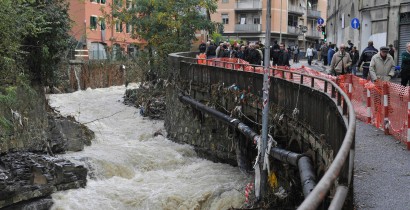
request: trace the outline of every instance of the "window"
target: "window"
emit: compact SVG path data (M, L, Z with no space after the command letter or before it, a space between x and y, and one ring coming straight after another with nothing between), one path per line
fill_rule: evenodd
M229 0L222 0L222 3L229 3Z
M229 18L228 14L222 14L222 23L225 24L229 24Z
M253 24L260 24L260 17L253 17Z
M132 25L128 23L126 23L126 33L131 33L132 31Z
M101 4L105 4L106 2L106 0L101 0Z
M100 23L100 27L101 31L105 30L106 28L106 26L105 19L101 19Z
M90 16L90 28L91 30L95 30L97 27L97 17L95 16Z
M239 24L246 24L246 14L240 14L239 17Z
M288 18L288 26L292 26L297 27L298 25L298 18L297 16L289 15Z
M122 23L120 21L116 21L116 32L122 32L123 30Z

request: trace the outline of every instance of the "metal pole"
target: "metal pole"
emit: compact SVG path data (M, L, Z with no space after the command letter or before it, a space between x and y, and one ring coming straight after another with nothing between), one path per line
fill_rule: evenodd
M280 9L280 36L279 43L282 43L282 4L283 0L281 0Z
M262 139L261 154L259 162L259 167L261 171L260 176L260 185L261 195L262 200L266 194L267 178L267 168L263 169L263 164L265 159L268 137L268 130L269 108L269 97L270 81L269 77L270 69L269 70L270 64L270 53L271 31L271 0L267 0L266 28L265 43L264 67L263 88L263 101L262 124Z

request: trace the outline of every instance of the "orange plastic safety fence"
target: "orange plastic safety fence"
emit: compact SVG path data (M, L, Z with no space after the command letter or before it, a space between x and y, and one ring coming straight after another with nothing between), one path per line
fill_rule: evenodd
M408 120L407 109L409 99L409 87L405 87L400 85L384 81L378 81L374 83L371 82L353 75L344 75L339 77L340 79L339 85L348 93L347 85L352 83L351 101L354 107L356 113L356 117L361 120L366 122L370 113L370 123L377 127L385 130L396 138L404 143L407 142ZM352 76L351 83L346 81L348 76ZM370 98L368 99L367 90L370 92ZM368 100L370 103L370 109L368 112ZM385 108L385 104L387 105L387 109Z
M271 66L272 70L269 74L278 78L282 78L299 84L302 77L298 74L304 74L327 79L336 82L345 92L349 96L354 108L357 119L367 122L370 118L370 123L379 128L388 129L389 133L402 142L406 144L408 133L408 103L410 99L409 93L410 87L405 87L398 84L383 81L379 81L375 83L359 77L350 74L337 77L325 74L303 66L300 68L292 68L281 66L275 67ZM214 58L214 59L203 61L198 60L198 63L235 70L253 72L263 74L263 67L256 67L243 60L236 58ZM313 88L322 91L324 91L324 81L315 79L313 81ZM303 77L303 85L312 86L312 77ZM388 102L387 115L384 106L386 102ZM327 85L328 89L325 92L330 92L331 85ZM286 70L291 72L285 72L281 70ZM202 59L204 57L197 57Z

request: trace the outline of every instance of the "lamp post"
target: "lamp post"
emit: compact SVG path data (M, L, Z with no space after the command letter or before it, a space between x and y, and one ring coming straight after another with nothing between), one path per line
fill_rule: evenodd
M258 199L259 200L263 199L266 194L267 180L267 169L263 167L265 158L265 152L267 147L268 133L269 108L269 96L270 82L269 78L270 70L270 53L271 31L271 0L267 0L266 26L265 39L265 45L264 66L263 89L262 88L263 96L263 100L262 123L262 142L260 150L259 168L260 174L260 196L257 195Z
M284 0L281 0L280 9L280 36L279 43L282 43L282 1Z

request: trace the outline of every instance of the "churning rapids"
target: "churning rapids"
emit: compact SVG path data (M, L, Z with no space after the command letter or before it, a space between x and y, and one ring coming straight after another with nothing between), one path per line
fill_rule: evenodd
M124 86L117 86L108 88L80 91L68 94L58 94L48 95L50 105L60 112L64 116L72 116L95 132L95 138L90 146L85 148L84 151L69 153L61 156L87 166L89 170L88 182L85 188L60 192L53 194L54 205L51 209L70 209L74 210L85 209L179 209L228 209L232 207L241 207L245 202L244 191L245 185L250 182L250 178L241 173L239 169L226 164L214 163L197 157L195 152L191 146L174 143L166 138L163 122L143 119L136 108L123 105ZM154 138L153 134L161 129L164 136L159 135Z

